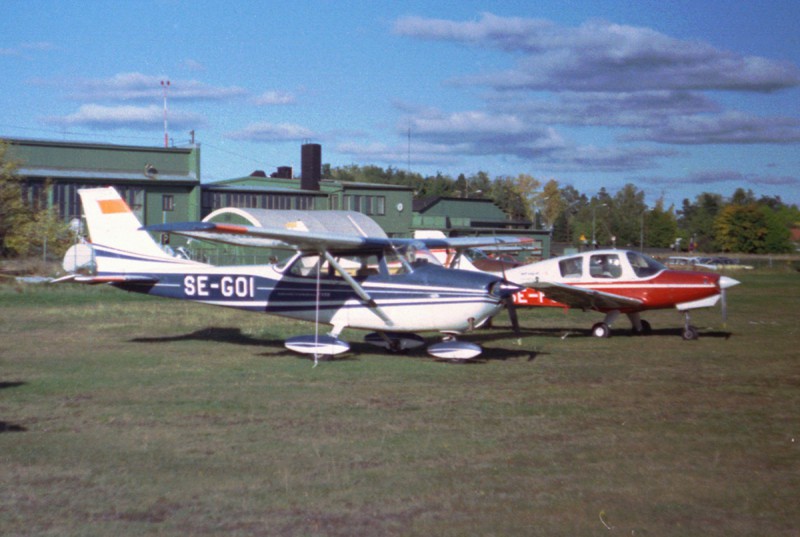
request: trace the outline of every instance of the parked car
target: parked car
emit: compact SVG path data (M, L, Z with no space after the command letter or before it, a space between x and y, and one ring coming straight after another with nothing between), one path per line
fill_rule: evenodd
M726 257L714 257L710 259L709 264L715 267L714 270L751 270L754 268L752 265L742 264L739 260Z
M669 267L674 269L719 271L724 270L748 270L753 269L753 266L740 263L739 260L726 257L704 257L682 256L672 256L667 259L666 264Z
M694 257L686 256L672 256L667 259L665 264L670 268L674 269L695 270L696 264L698 258Z

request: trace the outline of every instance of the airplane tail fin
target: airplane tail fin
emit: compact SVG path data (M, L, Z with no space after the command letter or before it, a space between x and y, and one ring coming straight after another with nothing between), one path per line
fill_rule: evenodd
M87 225L97 275L122 274L139 274L155 272L166 263L193 263L173 256L164 251L147 232L141 229L141 224L122 197L112 187L79 189Z

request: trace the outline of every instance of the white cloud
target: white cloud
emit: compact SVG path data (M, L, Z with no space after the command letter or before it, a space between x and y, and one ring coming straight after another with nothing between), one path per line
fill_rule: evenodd
M409 149L408 144L390 145L378 142L367 143L355 142L346 142L337 145L335 149L337 153L348 155L358 161L382 163L387 163L392 166L404 168L411 159L414 166L425 165L445 166L457 163L458 159L451 145L436 144L414 141Z
M740 171L720 169L722 170L706 170L698 171L682 177L644 177L639 180L653 184L667 184L676 185L680 184L693 185L704 185L726 183L767 186L787 186L792 187L800 185L800 178L789 176L779 176L744 173Z
M229 139L265 142L292 141L316 138L318 135L309 129L298 125L286 123L279 124L275 124L267 122L258 122L249 125L243 129L238 131L228 133L224 136Z
M51 116L43 118L43 122L65 126L83 126L98 129L118 129L151 130L163 124L163 108L153 105L144 107L127 105L123 106L107 106L95 104L81 105L76 112L63 116ZM205 124L205 120L200 116L173 110L169 112L168 119L169 125L176 128L191 127L198 127Z
M523 54L515 68L497 73L486 73L462 79L464 83L485 85L499 89L598 91L687 90L728 90L766 92L800 85L800 70L795 64L753 56L746 56L718 49L707 43L676 39L651 29L615 24L603 21L589 21L578 27L565 27L543 20L500 17L485 13L478 22L461 22L413 17L397 19L394 28L396 33L410 37L457 42Z
M164 87L161 82L170 82L167 91L169 100L223 100L245 96L247 91L237 86L215 87L196 80L171 79L167 76L149 75L136 72L118 74L106 79L92 79L76 81L70 85L70 97L76 100L87 101L99 101L154 100L163 96Z
M41 41L35 42L27 42L11 47L0 48L0 56L15 56L28 58L32 52L44 52L56 49L55 45L49 42Z
M530 158L564 147L564 141L553 128L526 122L514 114L497 114L480 111L465 111L448 114L432 113L413 118L399 128L406 129L410 126L413 137L429 143L448 145L452 152L467 155L480 155L499 154L514 155L524 158Z
M254 104L261 106L294 104L296 100L295 96L289 92L275 91L268 91L253 99Z
M205 65L197 60L191 59L187 59L183 61L183 66L188 70L194 72L204 72L207 70Z
M723 114L675 117L669 118L664 122L641 131L633 133L625 138L635 140L648 140L662 143L677 144L783 144L800 142L800 120L794 118L766 117L759 117L737 112L728 112Z
M616 172L648 169L679 152L661 147L636 146L631 142L652 142L675 145L708 144L797 143L800 139L800 120L790 117L763 118L726 109L705 92L714 91L766 93L800 85L800 70L795 64L718 49L709 43L674 38L649 28L629 26L594 20L572 28L545 20L498 16L486 13L471 22L415 17L398 18L393 26L396 35L462 44L476 48L493 49L508 53L513 67L500 72L479 72L459 78L455 87L473 86L490 88L481 95L485 109L443 112L405 104L401 107L408 117L398 129L398 135L410 126L416 139L448 146L455 155L512 156L552 171L579 171ZM587 131L614 140L611 145L584 145L565 139L567 133L585 137L586 127L615 129Z

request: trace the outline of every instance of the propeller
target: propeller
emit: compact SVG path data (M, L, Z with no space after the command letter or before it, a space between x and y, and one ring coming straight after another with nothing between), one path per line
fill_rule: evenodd
M513 294L509 294L504 300L506 309L507 309L514 334L518 336L520 335L520 330L517 312L516 309L513 298ZM502 276L505 282L510 283L506 275L506 267L504 262L501 266Z
M724 275L719 278L718 286L719 284L721 299L721 311L722 315L723 325L727 322L727 305L726 290L731 287L732 287L741 283L733 278Z
M520 328L515 303L514 305L513 295L505 298L505 306L508 312L512 327L515 335L519 336L520 332Z

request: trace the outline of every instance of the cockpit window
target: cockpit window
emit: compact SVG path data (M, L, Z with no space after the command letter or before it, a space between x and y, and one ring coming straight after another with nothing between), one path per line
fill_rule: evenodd
M619 257L617 254L595 254L590 257L590 276L597 278L619 278L622 274L622 270Z
M331 279L343 278L340 271L345 272L357 280L361 280L373 275L387 275L390 271L384 260L384 256L377 253L367 253L363 254L345 255L336 256L333 263L329 262L327 258L314 254L297 255L285 270L289 275L310 278L316 278L319 274L320 278Z
M648 256L635 252L628 252L627 256L633 270L638 277L646 277L654 275L661 271L667 269L664 265Z
M319 274L323 276L328 274L330 268L328 263L318 255L305 255L294 258L294 262L289 265L288 273L294 276L309 277L315 277Z
M583 272L582 267L582 257L575 257L566 259L559 262L559 267L562 278L580 278Z
M441 262L433 255L423 242L419 241L411 241L413 242L403 244L389 251L385 252L388 257L390 253L397 254L391 257L397 257L403 266L397 273L413 272L414 268L428 263L441 266Z

